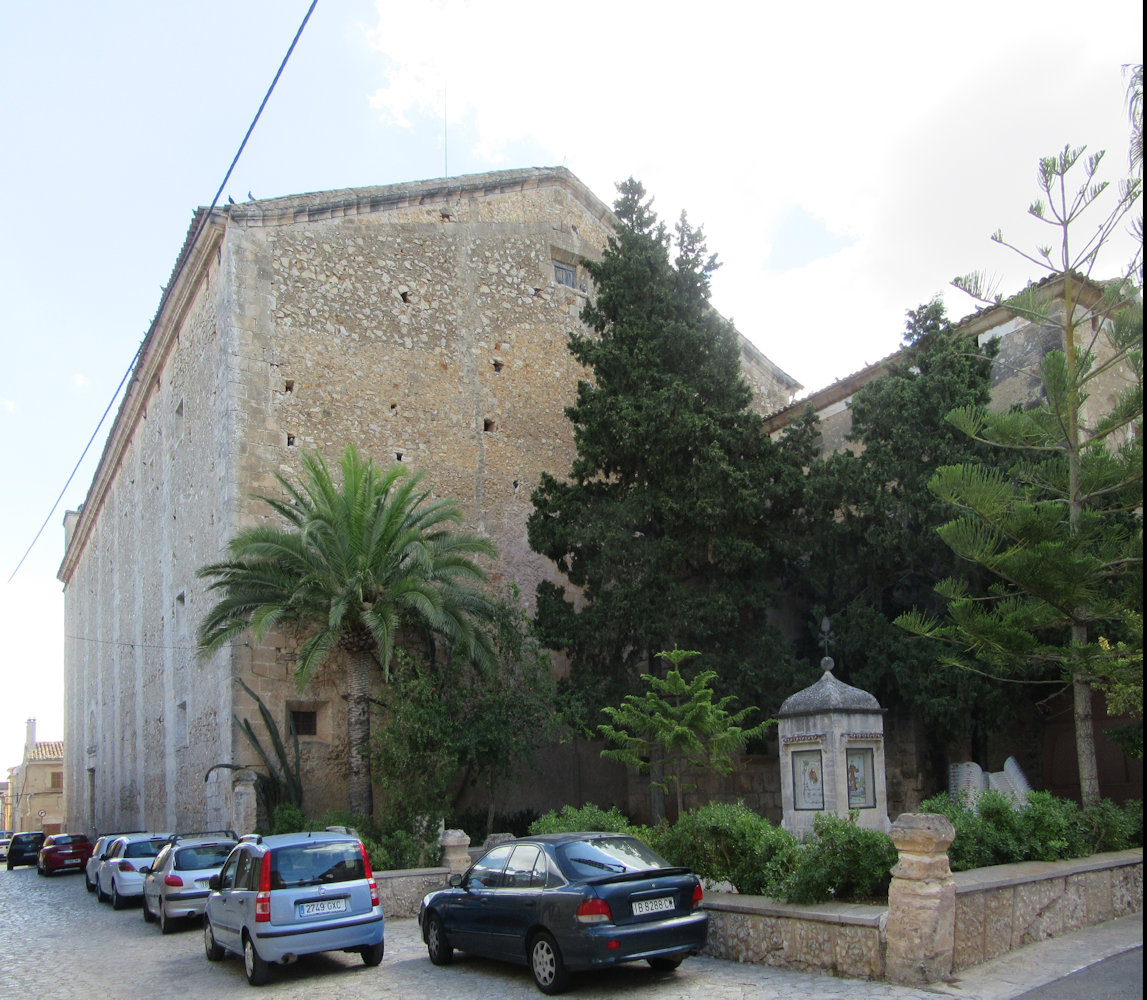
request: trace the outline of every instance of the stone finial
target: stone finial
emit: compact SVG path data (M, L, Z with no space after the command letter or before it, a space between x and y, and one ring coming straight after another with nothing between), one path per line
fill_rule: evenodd
M442 865L450 868L452 873L462 874L470 867L470 858L468 850L470 838L464 831L456 829L442 830L437 842L443 849Z
M951 875L947 851L955 836L955 830L948 818L939 814L914 814L904 813L891 826L890 835L899 853L899 861L892 871L893 877L913 880L944 879Z

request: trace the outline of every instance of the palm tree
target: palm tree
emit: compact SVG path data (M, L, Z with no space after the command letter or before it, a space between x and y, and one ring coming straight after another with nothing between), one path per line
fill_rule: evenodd
M354 814L373 816L370 752L370 688L376 665L388 677L397 634L403 626L425 629L481 662L489 656L489 638L479 624L489 618L493 609L478 587L486 575L473 557L497 555L492 543L482 537L453 529L462 519L455 501L430 498L430 491L418 489L422 476L397 463L383 474L348 445L341 462L342 485L336 486L320 453L304 456L301 487L277 475L287 499L257 496L286 522L284 527L265 525L243 529L229 542L227 560L202 567L198 573L220 597L198 627L197 638L200 654L208 657L249 629L257 643L274 627L283 626L306 638L299 647L294 678L300 691L337 648L344 654L347 666L349 768L348 807Z

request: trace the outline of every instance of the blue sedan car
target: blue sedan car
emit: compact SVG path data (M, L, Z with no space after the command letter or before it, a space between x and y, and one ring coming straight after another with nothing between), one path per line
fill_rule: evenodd
M420 905L419 926L433 964L448 964L455 949L528 966L540 991L557 994L569 986L569 973L645 959L656 970L672 970L705 945L709 916L701 909L702 891L698 878L686 868L673 867L638 839L615 833L585 832L521 838L492 848L463 875L452 876L449 887L427 894Z

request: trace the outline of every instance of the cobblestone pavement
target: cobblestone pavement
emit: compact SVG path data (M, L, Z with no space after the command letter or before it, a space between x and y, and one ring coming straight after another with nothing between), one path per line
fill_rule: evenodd
M200 923L192 923L165 937L154 924L145 924L138 904L118 912L86 892L80 875L40 878L32 867L0 872L0 997L56 1000L221 1000L252 997L238 958L210 964L204 957ZM270 983L255 995L294 1000L342 1000L433 997L438 1000L535 1000L541 996L525 968L459 955L451 967L437 968L428 961L414 919L387 921L385 959L379 968L367 969L358 956L339 953L305 957L290 967L273 967ZM792 1000L937 1000L945 989L914 989L733 963L707 958L692 958L673 974L654 973L644 963L578 976L566 996L580 1000ZM974 1000L976 992L956 989L950 993Z

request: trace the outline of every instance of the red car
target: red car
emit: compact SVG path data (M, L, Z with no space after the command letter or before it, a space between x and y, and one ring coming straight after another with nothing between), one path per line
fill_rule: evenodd
M83 870L86 863L92 853L93 845L84 834L56 834L46 837L40 850L36 869L41 876L70 871L78 872Z

